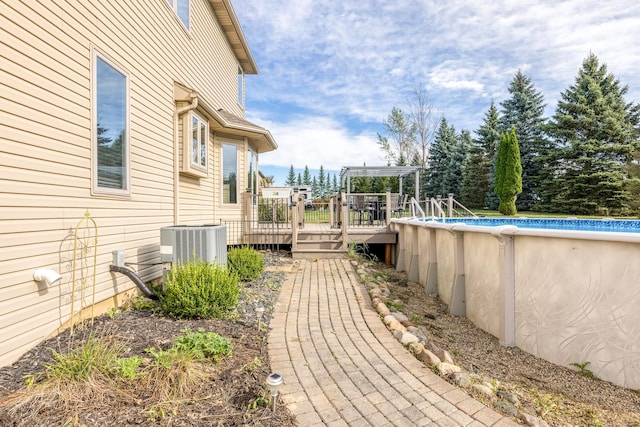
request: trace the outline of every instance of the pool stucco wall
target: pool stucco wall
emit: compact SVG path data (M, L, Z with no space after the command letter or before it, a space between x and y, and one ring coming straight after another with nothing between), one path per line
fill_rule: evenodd
M475 325L497 337L502 339L502 319L500 315L504 301L503 292L500 281L499 262L499 241L490 234L466 232L464 236L465 283L466 291L466 315Z
M405 271L413 265L420 283L427 289L429 281L446 305L463 303L466 308L466 315L474 324L508 344L514 344L528 352L562 366L577 363L589 362L588 368L599 378L632 389L640 389L640 235L621 233L569 232L547 230L526 230L511 226L502 228L433 223L412 220L397 220L393 227L403 227L405 239L399 239L399 249L410 263L398 268ZM462 236L463 253L464 275L464 293L461 301L451 301L456 272L456 236ZM437 270L437 277L429 275L429 270Z
M589 362L588 368L598 377L634 389L640 388L640 248L640 244L610 241L606 242L582 240L518 236L515 241L515 269L516 275L515 310L516 314L515 333L517 346L528 352L560 365Z

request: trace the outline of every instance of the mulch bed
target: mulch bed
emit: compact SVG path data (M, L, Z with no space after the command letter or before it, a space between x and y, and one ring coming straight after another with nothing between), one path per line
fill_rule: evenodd
M267 268L260 278L250 283L242 284L237 320L177 320L166 317L157 309L133 309L116 312L114 316L103 315L76 328L73 335L67 331L45 341L27 353L13 365L0 369L0 403L0 422L1 426L60 426L64 425L111 426L149 425L184 426L238 426L243 425L266 426L293 426L295 421L284 405L277 405L275 413L267 404L270 397L265 382L270 372L267 350L267 325L285 275L277 267L290 261L280 255L266 253L265 258ZM211 365L211 376L200 384L192 400L176 402L153 402L147 392L134 395L108 393L104 398L97 391L91 399L76 400L73 405L50 404L38 407L38 413L33 413L34 406L5 406L5 402L23 394L26 387L24 377L42 372L47 364L53 361L52 350L65 354L69 349L83 344L89 336L104 337L125 341L129 350L126 356L136 355L149 359L149 354L144 350L150 347L166 349L172 345L175 338L188 328L193 331L203 328L230 339L233 344L233 354ZM255 311L257 305L265 308L260 330Z

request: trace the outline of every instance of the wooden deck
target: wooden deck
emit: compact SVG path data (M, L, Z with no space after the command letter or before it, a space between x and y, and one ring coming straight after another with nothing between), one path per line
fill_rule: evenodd
M397 240L397 233L391 230L390 217L401 215L393 202L394 198L391 193L376 194L372 193L335 197L320 205L306 206L303 199L294 194L295 203L272 202L257 199L257 202L247 199L245 205L249 208L245 213L241 229L234 232L230 244L273 245L291 245L292 255L297 258L325 258L346 255L348 249L352 244L387 245L386 252L390 253Z

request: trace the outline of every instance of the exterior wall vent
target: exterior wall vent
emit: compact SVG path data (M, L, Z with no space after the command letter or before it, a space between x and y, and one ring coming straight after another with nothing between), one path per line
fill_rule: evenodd
M212 226L207 225L203 226L170 226L161 228L161 261L182 264L189 260L199 259L206 262L215 262L220 265L226 265L227 259L227 233L225 225L220 225Z

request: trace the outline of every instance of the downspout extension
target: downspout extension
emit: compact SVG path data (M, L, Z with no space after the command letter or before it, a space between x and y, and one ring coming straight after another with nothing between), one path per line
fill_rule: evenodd
M111 264L113 265L109 265L110 271L115 272L122 273L133 281L145 296L153 300L158 300L159 298L156 294L151 291L137 274L132 270L126 267L122 267Z

